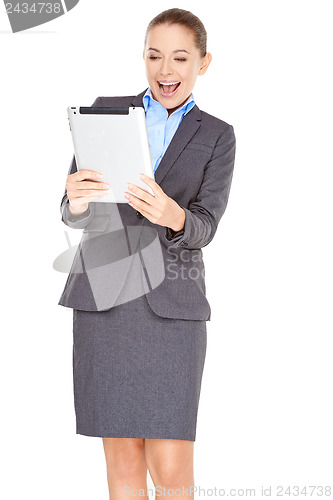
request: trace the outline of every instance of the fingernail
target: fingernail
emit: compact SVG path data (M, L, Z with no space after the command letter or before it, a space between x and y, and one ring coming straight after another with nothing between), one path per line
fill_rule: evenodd
M129 184L127 185L129 189L132 189L133 188L132 184Z
M140 177L141 179L145 179L145 175L143 174L141 174Z

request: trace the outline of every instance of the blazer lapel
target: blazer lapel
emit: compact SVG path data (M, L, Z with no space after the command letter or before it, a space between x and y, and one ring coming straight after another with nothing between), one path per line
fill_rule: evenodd
M199 128L201 124L201 111L196 104L189 113L184 116L174 136L161 161L155 173L155 180L159 185L167 173L174 164L182 152ZM132 104L134 106L139 106L143 107L142 99L146 91L145 90L133 99Z

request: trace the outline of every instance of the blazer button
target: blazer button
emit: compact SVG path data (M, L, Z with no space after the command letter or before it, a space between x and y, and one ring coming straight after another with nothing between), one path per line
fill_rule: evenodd
M144 216L138 211L137 210L136 214L139 219L142 219Z

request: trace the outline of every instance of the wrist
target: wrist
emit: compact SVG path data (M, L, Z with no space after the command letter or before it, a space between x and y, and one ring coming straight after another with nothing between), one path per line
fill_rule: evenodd
M87 211L89 205L87 202L87 204L78 208L73 208L69 203L69 212L73 215L80 215Z
M186 215L184 209L180 207L179 206L180 210L179 215L174 225L170 226L170 230L171 229L175 232L181 231L184 228L185 224L185 219Z

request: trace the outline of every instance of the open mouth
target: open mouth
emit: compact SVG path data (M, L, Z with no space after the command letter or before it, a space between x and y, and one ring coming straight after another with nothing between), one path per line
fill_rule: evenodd
M181 82L173 82L169 81L171 82L158 82L161 94L164 96L171 96L175 94L181 84Z

